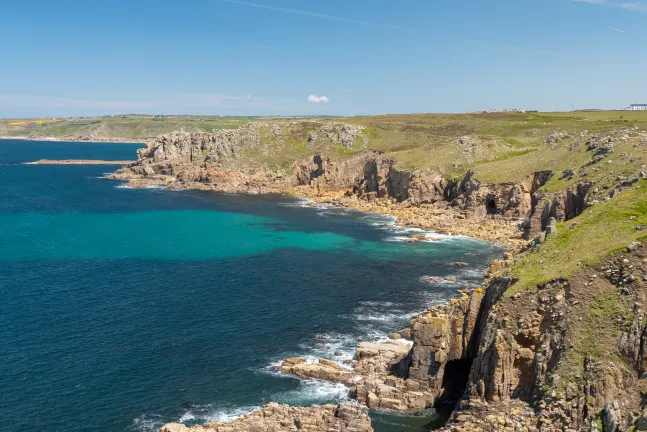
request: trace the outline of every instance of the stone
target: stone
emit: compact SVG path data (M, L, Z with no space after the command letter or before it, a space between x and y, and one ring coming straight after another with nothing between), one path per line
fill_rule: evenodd
M545 231L546 236L553 235L551 234L557 233L557 229L556 225L557 221L554 217L550 217L548 224Z
M641 243L636 241L631 243L627 246L627 250L630 252L634 251L640 247L641 245Z
M341 368L337 362L321 358L317 363L306 363L304 359L288 359L283 362L280 369L282 373L292 375L303 378L309 378L323 380L333 382L347 382L353 376Z
M323 405L316 405L309 407L295 407L274 403L270 403L259 410L232 422L211 422L201 426L193 426L189 428L184 425L176 423L170 423L161 427L159 432L252 432L256 431L271 432L281 432L302 430L306 432L373 432L368 414L368 408L355 404Z
M638 419L635 423L635 430L638 431L647 431L647 416L643 413Z

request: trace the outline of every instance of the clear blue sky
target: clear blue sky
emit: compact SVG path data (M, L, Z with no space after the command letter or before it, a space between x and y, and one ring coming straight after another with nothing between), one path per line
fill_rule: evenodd
M7 0L0 11L0 113L1 117L87 115L135 112L178 114L338 114L343 115L422 112L461 112L493 108L518 107L543 110L569 110L573 108L618 108L633 103L647 103L647 0L253 0L247 1L217 0L151 1L137 0L57 1Z

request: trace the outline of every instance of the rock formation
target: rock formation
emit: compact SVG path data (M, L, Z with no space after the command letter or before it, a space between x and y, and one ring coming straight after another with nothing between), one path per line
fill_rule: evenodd
M349 157L333 160L321 154L293 163L288 171L277 171L262 163L252 164L241 155L253 152L271 151L266 149L262 132L264 127L271 131L271 139L283 137L281 127L252 123L237 129L202 133L176 132L160 136L138 151L138 161L124 167L115 173L114 178L129 181L131 186L164 185L172 189L185 189L190 188L229 192L260 193L279 193L297 187L305 187L320 193L335 192L350 193L365 201L390 200L410 206L445 204L466 215L480 220L489 215L520 219L532 212L533 195L551 176L551 172L538 172L519 183L496 185L483 185L469 172L460 180L448 179L440 172L429 169L413 171L400 169L392 159L386 158L379 152L366 150ZM361 127L340 123L330 123L319 127L316 137L310 136L310 141L324 139L347 148L360 138ZM575 203L576 209L582 207L582 203Z
M643 289L647 280L647 252L640 242L630 244L623 255L588 267L581 263L575 275L511 293L517 281L503 271L517 259L510 254L492 263L484 288L460 292L460 297L413 317L410 328L398 332L412 340L412 346L399 340L378 344L361 343L350 368L324 358L313 364L301 359L287 359L280 368L283 373L302 378L344 383L357 400L371 409L386 409L418 413L444 402L457 406L445 431L497 430L593 430L615 432L647 420L641 409L643 395L647 393L647 323L643 311L647 304ZM540 254L548 235L558 237L557 224L577 217L600 196L591 182L582 180L554 193L543 189L554 173L541 170L516 183L491 185L480 182L470 170L461 178L449 178L434 170L405 170L378 151L364 151L338 160L317 154L293 164L287 172L276 172L265 167L240 164L241 153L263 145L256 125L237 130L207 134L175 134L160 138L140 152L138 162L122 169L115 177L143 183L160 182L176 188L192 187L253 193L278 192L296 188L299 193L342 206L397 215L406 224L463 233L491 240L483 227L493 226L509 240L523 228L532 248ZM345 147L357 145L359 131L334 123L309 134L310 146L325 139ZM594 161L613 152L613 139L589 137L588 147ZM621 182L609 195L636 184L641 176ZM568 136L557 132L546 140L552 147ZM592 357L578 344L595 345L600 354ZM273 137L283 137L282 128L270 128ZM598 307L612 301L611 313ZM471 139L463 138L459 145L471 147ZM406 241L426 241L425 236L415 236ZM574 169L563 180L575 177Z
M315 406L306 408L270 403L259 410L232 422L212 422L205 425L188 427L182 424L176 423L165 424L159 432L288 432L292 431L315 432L373 432L367 408L352 404Z
M459 292L461 297L415 316L408 331L413 341L413 347L390 341L383 344L362 343L358 348L352 370L347 371L324 360L318 368L336 371L330 378L320 372L299 374L292 359L285 362L283 371L299 376L345 382L357 400L373 409L388 409L410 412L421 412L443 401L460 401L444 431L465 431L524 430L531 431L576 430L623 431L643 418L641 397L647 392L647 320L643 311L647 301L643 289L647 283L647 247L636 241L628 246L626 254L609 258L594 267L585 268L569 279L556 280L538 286L536 291L529 290L510 295L504 295L515 280L495 276L485 288ZM583 356L580 363L563 361L565 355L577 355L578 347L569 345L582 340L582 333L591 332L591 343L598 344L611 356L594 359ZM618 316L601 315L600 302L607 298L617 299ZM617 324L617 331L609 330L608 323L599 320L610 320Z

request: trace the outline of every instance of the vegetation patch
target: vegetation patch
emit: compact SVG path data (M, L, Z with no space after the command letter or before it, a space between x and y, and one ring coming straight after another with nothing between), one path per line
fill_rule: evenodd
M647 181L640 181L630 189L623 191L615 198L587 209L579 216L569 221L557 224L558 232L548 237L537 251L529 250L517 257L509 274L519 280L505 294L509 296L527 290L536 290L536 285L560 278L567 278L578 272L583 266L596 264L607 255L627 247L630 243L647 237L645 232L636 228L640 226L647 226Z

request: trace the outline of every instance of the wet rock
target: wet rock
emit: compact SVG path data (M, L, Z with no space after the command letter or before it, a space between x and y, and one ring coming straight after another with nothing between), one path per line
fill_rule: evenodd
M299 359L286 359L281 366L281 372L285 374L290 374L299 377L317 379L334 382L343 382L349 380L351 376L339 366L337 362L325 359L319 359L318 363L306 363L305 359L297 358Z
M178 423L171 423L163 426L159 432L277 432L296 431L301 430L305 432L372 432L371 422L368 416L368 408L354 404L330 405L317 405L310 407L295 407L274 403L270 403L259 410L232 422L211 422L201 426L193 426L189 427Z

